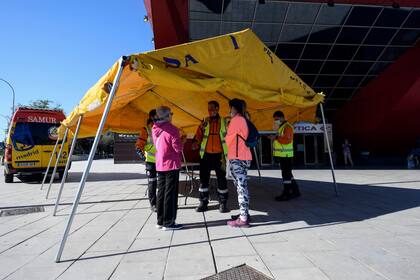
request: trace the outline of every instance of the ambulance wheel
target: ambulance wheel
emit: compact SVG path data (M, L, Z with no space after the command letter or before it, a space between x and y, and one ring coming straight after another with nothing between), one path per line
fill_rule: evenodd
M12 175L14 174L6 174L4 171L5 183L13 183L14 176Z

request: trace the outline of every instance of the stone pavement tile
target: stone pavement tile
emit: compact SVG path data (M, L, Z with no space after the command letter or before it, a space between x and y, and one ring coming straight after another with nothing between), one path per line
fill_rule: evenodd
M0 255L0 279L2 279L19 268L33 259L38 255Z
M167 237L160 237L158 236L154 238L144 238L136 239L126 255L124 257L122 261L124 262L147 261L160 261L165 260L168 253L170 242L172 237L168 235Z
M62 272L63 269L56 269L55 270L53 266L41 266L37 267L33 266L25 266L6 278L8 280L21 280L25 279L38 280L50 280L55 279L57 275Z
M399 235L398 234L397 239L402 240L411 244L420 246L420 239L418 234L411 234L409 235Z
M400 246L386 247L385 249L388 251L401 257L405 260L410 262L414 264L416 264L420 263L420 245L414 245L408 244L410 245L403 245L403 244Z
M198 228L184 229L177 231L175 231L173 236L171 245L175 245L192 244L196 243L201 244L206 244L208 243L208 239L207 234L205 227L201 227L203 228Z
M273 270L272 274L274 274L276 280L327 280L331 279L327 277L319 268L313 267L311 268L300 268Z
M59 277L57 279L63 280L86 279L107 279L111 274L117 265L121 257L122 256L111 256L107 257L102 257L84 260L78 260L75 262Z
M231 227L224 224L223 225L211 226L208 227L209 235L212 241L213 240L217 240L229 238L232 238L232 240L239 237L243 237L245 236L243 232L240 229Z
M213 249L215 257L230 256L246 256L255 255L256 253L254 249L246 237L240 237L238 238L232 238L220 239L211 242Z
M414 264L409 262L403 261L404 262L386 263L378 263L370 265L371 268L385 276L387 279L398 280L410 280L419 279L420 271L420 265L418 265L418 262Z
M169 251L168 262L173 261L179 259L207 259L212 263L213 263L212 259L212 255L210 247L208 243L204 244L181 245L179 245L171 246Z
M257 231L251 232L247 232L245 229L244 231L250 242L255 243L264 243L279 242L288 241L283 237L282 237L280 233L277 232L274 228L270 227L265 227L264 230Z
M208 274L203 273L201 274L196 275L180 276L173 276L175 277L169 276L167 276L163 279L168 280L199 280L215 274L216 273L206 273Z
M263 262L261 258L257 255L252 255L248 256L238 256L220 257L216 257L216 262L218 270L218 272L221 272L240 265L245 264L255 269L268 276L268 277L272 277L270 272Z
M164 272L165 266L165 260L159 261L154 262L150 261L138 262L121 262L110 279L129 280L127 279L158 280L162 280Z
M215 273L214 265L212 259L212 258L205 257L201 258L197 257L198 258L183 258L173 259L169 258L166 266L165 277L174 276L172 277L179 276L187 276L204 274L207 275L211 275Z
M381 280L385 279L381 274L369 268L350 256L342 252L338 251L333 252L329 251L327 252L306 252L305 255L313 264L324 272L329 278L334 279L345 279L352 280L356 279L361 280L369 279Z
M289 268L300 268L315 267L302 253L297 251L295 247L290 244L286 244L289 242L279 242L277 243L260 243L254 245L258 253L261 257L264 262L270 270Z

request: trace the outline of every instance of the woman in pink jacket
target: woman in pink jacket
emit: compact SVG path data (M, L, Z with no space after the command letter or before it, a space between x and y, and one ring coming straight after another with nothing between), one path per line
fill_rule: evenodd
M227 224L233 227L249 227L248 213L249 209L249 196L247 182L247 173L251 164L252 156L250 149L245 142L249 133L248 126L245 117L245 101L236 98L229 101L230 113L232 118L228 127L227 133L225 140L228 147L228 156L230 171L237 189L239 207L240 209L240 216L236 219L230 220Z
M156 169L158 177L157 214L157 228L165 230L174 230L181 229L182 225L175 223L177 212L179 176L179 171L181 167L181 155L183 147L180 137L179 130L171 123L173 114L169 107L162 106L156 109L157 116L152 131L154 143L157 151L155 155L156 161Z

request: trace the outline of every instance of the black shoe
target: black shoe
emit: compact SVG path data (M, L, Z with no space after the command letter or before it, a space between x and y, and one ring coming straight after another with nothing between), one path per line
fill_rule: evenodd
M195 209L197 213L198 212L204 212L208 210L208 205L205 203L200 202L200 205Z
M283 195L277 196L276 195L275 200L278 201L287 201L291 199L292 198L291 195L281 194Z
M225 213L230 212L230 211L227 206L226 203L220 203L219 208L219 212L221 213Z
M290 199L292 199L297 198L301 196L301 193L299 192L293 192L293 193L289 195Z
M240 216L240 214L236 214L238 215L232 215L231 218L233 220L237 220ZM247 219L247 221L251 222L251 218L250 214L248 214Z
M174 223L172 225L168 226L164 226L163 225L162 230L167 231L175 230L179 230L183 228L183 225Z

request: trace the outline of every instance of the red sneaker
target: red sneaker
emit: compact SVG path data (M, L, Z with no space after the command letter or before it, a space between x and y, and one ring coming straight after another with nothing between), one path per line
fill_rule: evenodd
M246 228L250 226L248 220L244 221L243 221L239 218L235 219L237 220L231 220L227 222L227 226L228 225L232 227L246 227Z

